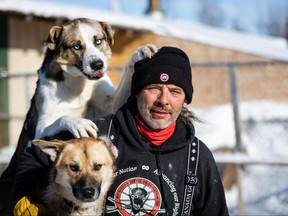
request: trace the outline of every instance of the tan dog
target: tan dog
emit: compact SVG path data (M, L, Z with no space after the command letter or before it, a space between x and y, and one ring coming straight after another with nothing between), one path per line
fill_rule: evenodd
M50 183L44 193L43 201L51 212L52 215L59 215L63 216L68 215L96 215L98 216L102 214L107 193L114 179L115 163L118 153L116 148L108 139L100 138L81 138L67 141L51 140L53 141L33 140L33 144L37 146L45 153L49 155L55 166L53 168L50 172Z

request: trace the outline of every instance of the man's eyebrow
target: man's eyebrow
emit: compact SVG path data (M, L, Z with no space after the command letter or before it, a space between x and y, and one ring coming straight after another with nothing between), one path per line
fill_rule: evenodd
M168 86L169 89L179 90L184 91L181 87L175 86L170 86L172 87Z
M162 85L160 84L150 84L146 86L146 88L153 87L157 87Z

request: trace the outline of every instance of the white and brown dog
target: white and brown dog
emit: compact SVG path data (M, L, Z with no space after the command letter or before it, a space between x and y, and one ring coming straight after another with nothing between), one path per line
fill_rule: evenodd
M47 48L44 60L41 67L38 71L38 78L36 90L31 101L31 105L26 117L18 142L17 148L8 167L0 178L13 178L19 158L29 143L34 139L38 139L45 136L53 135L63 130L69 130L76 138L83 137L97 137L97 126L90 120L98 117L107 115L115 112L121 105L125 103L130 93L131 79L134 69L134 63L146 57L150 57L158 50L152 43L145 46L139 47L128 61L124 68L124 72L119 86L116 91L106 72L108 66L107 62L111 57L111 46L114 42L113 35L114 33L109 23L96 21L84 18L80 18L71 21L62 26L55 26L50 29L50 33L47 40Z
M50 141L40 140L32 140L33 144L37 146L45 153L49 155L54 164L50 171L50 175L49 183L43 192L42 201L50 215L57 215L61 216L70 215L89 215L102 216L104 205L107 193L115 177L114 173L116 168L115 163L118 153L116 147L104 137L96 138L84 138L72 139L68 141L64 141L54 140Z

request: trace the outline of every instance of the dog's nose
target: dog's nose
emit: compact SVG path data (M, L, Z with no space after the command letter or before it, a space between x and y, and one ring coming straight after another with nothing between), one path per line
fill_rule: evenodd
M102 60L95 60L97 61L93 61L90 63L90 67L94 70L98 70L103 69L104 64Z
M93 197L95 193L95 189L91 187L84 187L82 190L83 197L86 199L90 199L93 198Z

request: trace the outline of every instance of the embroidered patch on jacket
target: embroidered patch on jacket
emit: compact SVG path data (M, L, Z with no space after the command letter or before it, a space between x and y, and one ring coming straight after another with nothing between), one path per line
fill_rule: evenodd
M114 200L115 208L111 208L106 210L107 213L111 213L113 211L119 211L123 215L156 215L160 212L166 212L160 209L162 201L160 192L158 188L156 187L154 183L147 179L138 177L128 179L121 184L120 184L115 193Z

